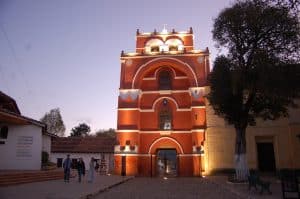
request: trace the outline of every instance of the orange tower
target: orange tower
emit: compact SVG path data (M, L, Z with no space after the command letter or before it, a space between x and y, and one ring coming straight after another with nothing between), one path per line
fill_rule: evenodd
M121 70L118 106L117 143L115 147L115 173L121 175L158 176L200 176L204 170L204 147L206 124L206 115L205 102L203 97L209 71L209 53L208 48L203 51L194 49L194 37L192 28L186 32L177 32L173 29L170 33L164 28L162 32L142 33L137 29L136 36L136 52L132 53L121 52Z

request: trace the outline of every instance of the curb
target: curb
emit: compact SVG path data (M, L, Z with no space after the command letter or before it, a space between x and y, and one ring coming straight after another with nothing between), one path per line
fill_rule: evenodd
M123 179L120 181L116 183L103 188L99 190L94 192L95 193L88 194L84 196L80 197L80 199L91 199L97 195L101 193L105 192L112 188L120 185L134 178L133 176L131 177L126 178L128 179Z

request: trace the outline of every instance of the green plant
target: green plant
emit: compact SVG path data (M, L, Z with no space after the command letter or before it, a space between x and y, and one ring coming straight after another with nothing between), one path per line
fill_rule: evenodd
M42 151L42 164L45 165L47 164L49 160L49 156L48 152L44 151Z

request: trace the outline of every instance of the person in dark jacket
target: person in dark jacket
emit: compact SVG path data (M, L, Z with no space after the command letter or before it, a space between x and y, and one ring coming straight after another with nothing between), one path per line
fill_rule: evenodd
M70 157L70 155L68 154L66 159L65 159L63 163L64 173L64 180L65 182L69 182L70 175L71 163L72 163Z
M77 165L78 175L78 181L81 182L81 176L83 176L84 178L85 172L85 164L82 158L80 158Z

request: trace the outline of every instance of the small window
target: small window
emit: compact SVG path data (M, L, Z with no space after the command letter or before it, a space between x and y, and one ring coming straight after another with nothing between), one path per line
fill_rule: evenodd
M169 51L178 51L178 46L169 46Z
M152 46L151 48L151 52L159 52L159 46Z
M169 72L167 71L162 71L159 75L159 89L162 90L171 90L171 76Z
M6 126L2 126L1 128L0 135L0 139L7 139L8 133L8 127Z
M159 115L160 125L160 130L171 130L172 126L171 121L171 112L169 111L163 110L165 111L161 111Z

